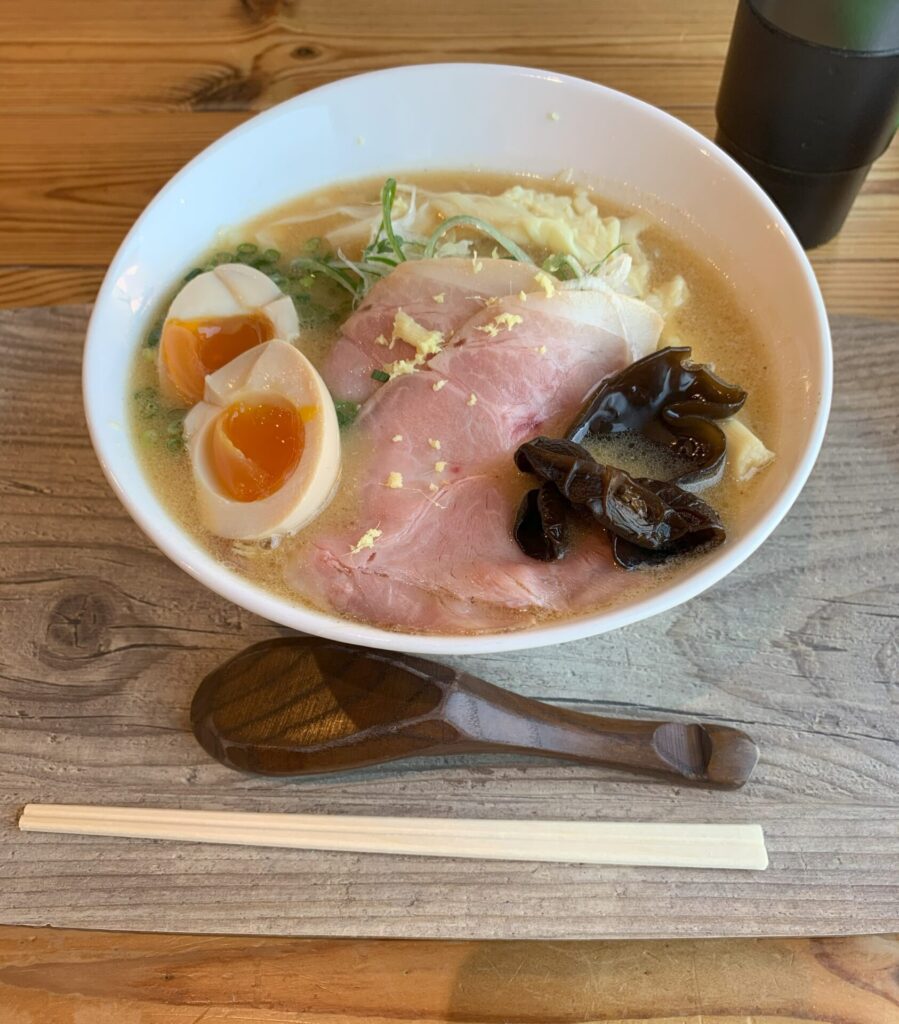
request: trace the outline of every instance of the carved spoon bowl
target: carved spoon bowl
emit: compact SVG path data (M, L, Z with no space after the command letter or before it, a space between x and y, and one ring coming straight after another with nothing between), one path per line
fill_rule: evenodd
M269 640L249 647L207 675L195 694L191 711L192 729L203 748L226 767L277 777L350 770L411 757L428 757L467 753L527 754L613 767L721 788L736 788L746 783L758 759L758 748L746 734L726 726L685 722L615 719L580 713L519 696L473 676L415 656L371 650L317 638L300 637Z

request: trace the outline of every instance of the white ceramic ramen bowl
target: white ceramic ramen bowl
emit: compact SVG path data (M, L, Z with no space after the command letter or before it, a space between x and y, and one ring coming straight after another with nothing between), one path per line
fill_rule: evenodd
M718 582L751 554L786 515L808 477L821 445L831 394L831 348L824 305L809 262L782 215L753 181L711 142L671 116L629 96L580 80L534 69L484 65L435 65L399 68L351 78L308 92L250 120L209 147L178 173L147 207L117 252L99 292L87 335L83 369L84 399L91 438L109 482L140 527L174 562L214 591L257 614L300 631L374 647L434 654L493 652L551 644L601 633L670 609ZM753 491L750 525L667 584L608 610L511 633L470 636L425 636L385 631L289 603L222 566L179 526L144 479L126 426L131 362L161 297L211 244L219 227L237 224L303 192L343 180L424 169L480 169L550 176L570 167L576 180L613 199L644 206L703 253L736 290L741 304L770 338L785 397L777 458Z

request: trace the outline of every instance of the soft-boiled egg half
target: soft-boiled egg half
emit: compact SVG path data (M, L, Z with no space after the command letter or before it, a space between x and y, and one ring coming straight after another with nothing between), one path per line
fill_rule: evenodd
M295 532L321 512L335 492L340 470L340 446L338 421L331 396L312 364L292 344L276 339L250 349L205 379L205 399L194 406L186 418L184 427L194 476L201 519L209 530L222 538L252 540Z
M293 301L267 276L255 268L239 263L218 266L193 278L184 285L171 304L164 323L158 349L158 371L161 391L171 402L190 407L203 399L205 378L250 349L275 337L292 342L299 334L299 323Z

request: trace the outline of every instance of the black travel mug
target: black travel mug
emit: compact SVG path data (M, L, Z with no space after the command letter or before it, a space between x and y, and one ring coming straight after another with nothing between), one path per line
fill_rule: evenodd
M899 0L739 0L716 108L718 127L715 141L756 179L784 214L806 249L830 240L839 230L870 168L890 143L899 119Z

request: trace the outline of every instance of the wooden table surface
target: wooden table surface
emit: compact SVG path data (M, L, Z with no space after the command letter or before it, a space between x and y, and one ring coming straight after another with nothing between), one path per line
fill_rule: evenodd
M714 129L713 105L734 7L732 0L585 0L423 3L302 0L80 0L45 0L40 4L0 1L0 306L45 305L90 301L109 259L136 214L173 171L217 136L272 103L345 74L398 64L438 60L479 60L538 65L600 81L657 104L710 135ZM142 1022L489 1020L766 1022L795 1020L882 1024L899 1021L899 943L893 938L639 942L467 943L291 940L135 935L0 928L0 1024ZM899 317L899 149L895 144L876 165L840 237L811 255L831 313Z

